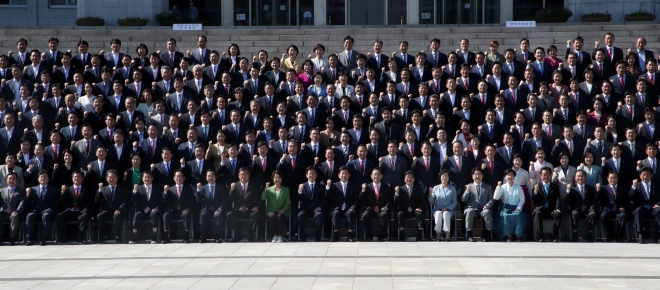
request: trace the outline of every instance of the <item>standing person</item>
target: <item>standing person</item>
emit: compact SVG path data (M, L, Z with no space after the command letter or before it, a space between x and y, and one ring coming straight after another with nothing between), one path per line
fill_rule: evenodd
M260 198L266 202L266 212L268 213L269 225L271 233L273 237L272 242L275 243L279 243L283 242L283 236L286 232L286 221L288 220L290 204L290 192L288 188L282 185L282 181L284 180L284 174L280 171L277 170L272 173L271 178L273 185L269 182L267 182L264 190Z
M514 183L516 176L516 171L507 168L504 172L506 182L503 186L500 180L495 191L494 199L503 201L497 219L496 226L496 231L500 240L504 240L505 236L507 242L517 241L523 241L525 237L527 220L526 215L522 213L525 200L525 193L520 185Z
M441 241L441 233L445 231L445 241L451 241L451 237L450 233L451 227L451 220L454 215L455 217L455 208L457 204L457 192L453 185L450 184L450 180L449 171L445 169L439 174L440 184L430 189L429 198L428 198L432 211L432 215L434 219L435 225L434 229L436 233L436 241Z

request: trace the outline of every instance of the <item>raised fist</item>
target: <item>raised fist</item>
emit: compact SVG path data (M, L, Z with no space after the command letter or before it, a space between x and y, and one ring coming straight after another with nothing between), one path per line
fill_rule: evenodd
M397 186L395 188L395 193L398 194L400 188L401 187Z
M314 163L317 164L319 163L319 157L315 157L314 159Z
M367 185L368 184L364 183L362 185L362 191L365 191L367 187Z
M559 171L559 167L555 167L554 170L555 173L558 173Z
M284 153L286 154L283 154L281 158L281 162L285 162L287 157L288 157L288 154Z
M164 188L164 192L167 192L169 190L169 186L168 185L164 185L163 190Z
M28 170L30 172L34 172L34 165L32 164L30 164Z
M202 187L202 184L201 183L197 183L197 190L200 191Z
M61 193L64 194L66 190L66 185L62 185L61 188Z
M353 161L354 159L354 155L350 154L352 155L349 155L349 161Z
M567 190L570 190L571 188L571 183L567 183L566 186Z
M232 183L230 188L232 191L235 190L235 183Z
M600 191L601 187L601 184L600 183L596 183L596 190L599 191Z
M271 185L270 181L269 183L268 181L265 186L267 188L269 188Z
M500 187L502 186L502 181L498 181L498 182L497 186Z
M59 164L57 163L56 162L53 166L53 169L56 170L59 168Z
M487 167L485 163L482 163L481 169L483 170L487 169L485 168Z
M300 183L298 191L301 192L303 191L304 187L304 186L305 185L301 184Z
M536 185L535 183L534 190L538 192L539 190L539 184L537 183Z
M31 192L31 188L28 187L26 190L26 196L29 197Z
M399 144L399 149L402 149L404 145L403 141L402 143L401 141Z
M87 170L90 171L92 171L92 165L90 164L87 165Z
M185 164L185 159L183 158L180 159L180 164L183 165Z
M257 155L253 155L253 159L252 157L253 162L256 162L257 158Z
M139 185L137 184L136 183L133 187L133 191L136 192L138 191Z
M470 191L471 189L471 184L467 184L466 187L466 191Z
M604 165L606 160L606 158L605 157L601 157L601 164Z
M418 159L415 155L413 158L413 163L417 162L417 158Z
M529 133L525 133L524 139L526 140L530 138L530 134Z
M383 157L379 157L378 162L380 163L378 164L383 163Z
M98 185L98 189L100 192L103 188L103 183L99 183Z
M560 142L559 138L558 140L557 138L555 141L555 146L559 146Z

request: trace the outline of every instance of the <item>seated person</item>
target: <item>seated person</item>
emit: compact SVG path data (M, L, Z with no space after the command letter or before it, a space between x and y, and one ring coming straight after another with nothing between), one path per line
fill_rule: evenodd
M57 225L58 243L67 243L66 239L67 235L67 223L73 221L79 221L77 239L78 244L86 242L87 236L87 231L91 214L92 203L95 193L86 189L83 185L84 177L83 172L76 171L70 176L73 181L73 185L68 187L65 185L61 185L60 212L56 217Z
M594 242L594 237L593 232L597 215L596 209L597 205L597 196L595 188L586 184L586 172L583 170L578 170L575 174L575 187L568 186L566 191L567 195L566 201L569 203L569 208L571 215L571 220L573 232L570 240L574 242L578 240L578 223L581 218L586 218L588 225L588 232L585 239L590 242Z
M169 243L171 240L171 223L173 218L180 219L182 220L185 233L183 236L183 243L190 243L190 236L189 232L191 228L192 210L195 198L191 188L184 184L185 180L185 175L182 169L176 169L174 172L174 180L175 184L171 187L167 185L164 186L164 199L165 209L163 215L164 227L164 237L161 243Z
M142 185L133 184L132 200L134 204L133 231L132 230L133 236L130 244L138 243L138 225L143 220L149 219L152 226L152 236L151 243L154 244L158 243L158 226L163 210L163 192L161 188L156 187L153 183L153 176L151 171L146 171L142 172Z
M392 188L387 183L381 183L382 179L382 172L379 167L375 167L371 173L372 182L368 184L362 184L362 190L359 196L360 203L362 206L362 210L361 217L367 241L372 241L373 239L371 220L375 218L379 219L380 225L378 237L378 241L383 241L387 233L390 219L390 209L392 209L394 193Z
M465 205L464 214L468 240L474 242L472 230L476 216L479 215L484 219L484 225L485 229L482 235L485 241L490 241L492 226L492 216L491 209L494 203L493 198L493 191L491 186L482 182L484 174L480 168L474 168L472 171L472 177L474 182L466 185L466 189L462 196L462 201Z
M405 185L395 187L394 202L398 208L396 221L399 226L399 241L406 241L404 226L406 218L415 218L417 227L416 241L420 241L422 238L422 233L424 218L424 210L426 207L425 189L424 185L416 184L415 181L415 176L414 171L410 170L405 173ZM426 147L430 148L427 143L425 143Z
M207 184L202 186L202 183L197 183L197 201L201 207L200 218L200 243L205 243L208 236L208 221L212 219L214 223L214 229L215 237L214 242L218 243L222 242L220 237L224 234L224 230L226 211L226 206L229 193L226 185L216 183L216 172L212 169L208 169L205 173Z
M51 238L52 223L55 217L57 211L59 200L57 189L49 185L49 173L45 170L41 170L38 175L38 185L26 190L26 197L24 203L25 206L31 209L28 213L26 219L26 226L27 232L26 237L28 246L33 245L36 238L35 233L38 221L42 222L41 239L40 245L45 246L47 240Z
M130 198L129 194L123 187L118 186L119 176L116 170L112 169L105 174L108 185L104 186L100 182L95 200L100 210L97 216L98 243L103 243L108 233L104 226L105 222L112 220L114 221L116 231L116 237L115 237L117 244L123 243L120 233L122 232L124 219L126 218L126 210L127 204Z
M515 184L516 172L512 169L506 169L504 172L506 183L503 185L499 182L494 194L494 199L503 201L498 216L498 220L496 224L498 239L510 242L518 240L523 241L526 233L527 215L522 213L525 201L525 194L521 185Z
M305 169L305 174L307 178L307 182L300 184L298 190L298 200L300 203L297 216L299 229L298 237L301 242L307 241L304 225L307 218L313 218L316 224L315 239L317 242L321 240L321 234L323 223L323 214L325 195L324 186L316 184L317 172L315 167L310 166Z
M267 202L266 212L268 213L269 225L271 233L273 237L273 242L282 243L282 237L286 231L286 223L289 214L290 200L290 190L286 187L282 186L282 181L284 180L284 176L282 172L276 169L272 174L273 187L268 181L262 194L261 199Z
M326 197L332 211L331 217L333 228L332 237L332 241L339 241L339 226L340 218L345 217L349 226L347 239L352 242L356 239L354 232L355 219L357 214L357 210L359 194L356 187L349 183L350 173L348 167L342 165L339 169L339 182L332 183L332 179L328 179L326 186Z
M552 238L553 242L559 242L559 229L561 225L562 215L561 209L562 207L562 201L560 197L559 188L556 182L552 182L552 169L549 167L543 167L540 171L540 176L541 182L535 185L532 196L532 200L534 204L533 216L536 227L536 234L539 242L544 242L543 231L543 219L548 218L553 218L553 231Z
M230 210L227 214L227 220L230 230L234 231L233 238L228 240L232 242L237 242L241 236L242 228L239 223L239 220L250 220L250 227L248 231L248 240L253 241L257 240L259 236L255 236L255 232L257 225L260 221L260 205L261 207L260 196L257 192L260 190L260 186L249 181L250 179L250 169L242 166L239 170L239 181L231 184L231 190L229 194L228 205Z

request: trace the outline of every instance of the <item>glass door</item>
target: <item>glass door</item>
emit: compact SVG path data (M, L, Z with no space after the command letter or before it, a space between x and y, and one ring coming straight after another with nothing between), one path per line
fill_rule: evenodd
M381 25L385 24L385 6L382 0L363 0L355 1L349 1L349 15L350 25Z

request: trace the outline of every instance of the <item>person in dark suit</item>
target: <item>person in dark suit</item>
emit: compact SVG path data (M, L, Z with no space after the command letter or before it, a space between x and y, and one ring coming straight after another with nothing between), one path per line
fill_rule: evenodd
M193 68L193 73L194 77L188 80L185 84L185 90L189 92L192 96L192 98L196 99L200 99L204 98L204 87L208 84L213 84L209 77L204 75L204 71L201 65L195 65Z
M25 38L21 38L16 42L17 46L17 53L13 54L14 55L9 56L10 65L17 64L21 67L25 66L27 64L28 58L28 52L27 50L28 42Z
M508 153L505 152L507 160L505 160L499 156L499 152L497 152L501 150L496 150L495 146L491 144L487 144L484 149L486 156L487 157L477 161L477 165L476 167L481 169L482 173L482 179L484 183L489 185L492 187L496 187L498 183L504 179L504 170L513 166L508 164ZM499 158L496 158L496 154L498 155ZM511 160L514 159L512 154ZM501 148L507 149L503 147Z
M426 54L426 65L430 68L439 67L443 66L447 64L447 55L439 51L441 44L441 39L435 38L431 40L429 47L430 49Z
M385 239L388 232L389 223L391 214L389 213L393 210L394 198L394 190L388 185L382 182L382 173L380 168L375 167L371 173L371 178L373 181L368 184L364 183L362 185L362 190L359 197L361 208L361 218L365 232L366 240L369 241L373 240L371 220L375 218L379 219L380 226L378 236L378 241L382 241Z
M167 65L173 68L180 68L179 64L181 60L184 56L182 52L176 51L177 45L176 39L170 37L167 42L167 51L162 52L160 55L161 65Z
M17 187L18 185L19 179L16 172L11 172L5 176L7 185L6 187L0 189L0 222L10 221L10 226L9 245L13 246L19 233L21 225L21 219L24 213L25 207L25 201L26 196L24 188ZM4 230L3 226L0 230Z
M567 47L566 49L564 58L567 60L569 53L573 53L577 55L578 64L577 64L579 68L583 70L589 66L592 62L592 56L587 52L583 51L584 39L580 36L579 36L572 40L572 47Z
M32 187L37 186L41 183L40 180L40 173L45 170L50 174L50 171L52 171L53 165L53 161L52 161L44 156L44 148L43 144L35 144L34 155L32 159L30 159L27 165L28 167L25 173L25 181L26 187Z
M154 179L151 171L146 170L142 172L142 179L143 185L134 184L132 195L132 201L135 210L132 223L133 233L132 239L130 243L138 243L138 228L140 222L147 219L151 222L152 230L152 234L151 243L154 244L158 243L159 225L165 205L163 201L164 197L162 188L156 186L153 182Z
M653 174L652 168L645 167L640 170L639 176L641 183L636 179L633 182L629 195L633 209L633 213L637 240L640 244L644 243L646 228L643 224L644 219L654 219L656 224L656 232L660 223L660 199L658 195L655 183L652 182Z
M313 218L316 225L315 238L314 238L317 242L321 240L321 232L324 220L323 215L323 211L325 208L325 198L326 192L323 184L317 184L316 180L318 175L315 167L310 166L305 169L306 182L299 185L297 194L299 203L297 218L299 227L298 230L298 236L300 241L303 242L307 241L307 238L304 227L306 219Z
M411 172L414 174L413 178L413 182L417 179L417 183L422 185L426 188L430 188L437 185L437 176L441 170L440 163L436 158L431 156L432 150L432 145L427 141L422 141L417 144L420 144L422 156L412 158ZM407 176L406 174L404 177L404 182Z
M567 200L570 213L573 232L570 240L574 242L578 240L578 223L581 218L586 218L589 224L586 235L584 236L586 241L593 242L595 238L593 231L596 218L598 215L597 211L598 199L596 189L589 185L585 184L586 180L586 172L583 170L578 170L575 175L575 179L576 183L574 187L569 187L570 184L567 185Z
M383 107L381 110L381 114L383 118L383 121L377 123L372 127L378 131L380 136L385 140L390 140L394 139L398 142L403 141L404 129L402 125L398 122L393 122L393 118L392 111L389 107Z
M33 245L35 240L37 222L41 220L42 225L40 245L45 246L47 240L51 238L52 224L56 216L59 202L59 195L56 188L48 184L49 180L49 171L43 170L38 173L38 184L26 190L25 206L29 208L26 220L26 227L27 232L26 237L28 246Z
M356 59L360 52L353 50L354 39L350 36L346 36L343 40L343 44L344 50L337 57L339 61L341 66L348 70L352 70L353 68L357 67Z
M503 162L505 168L504 169L513 167L514 155L521 152L520 146L514 146L514 140L513 133L507 131L503 133L503 146L496 149L496 153L498 158ZM497 183L496 183L490 185L495 188ZM503 178L505 176L500 176Z
M125 84L127 84L134 81L133 76L131 72L131 63L132 59L131 59L130 55L129 55L123 54L121 60L123 66L117 68L113 71L111 79L113 81L118 80ZM137 71L142 72L139 70L134 70L134 72ZM128 80L128 82L125 81Z
M370 173L375 166L376 168L376 163L370 160L366 159L367 155L367 149L365 144L361 144L357 146L357 159L353 159L353 155L349 156L349 160L346 165L347 166L352 177L352 184L357 186L361 184L366 183L372 182Z
M609 77L609 80L612 84L613 90L614 92L622 95L626 94L627 91L635 89L635 85L636 79L626 72L627 65L624 61L620 61L615 64L616 74Z
M451 179L454 183L456 188L464 188L464 186L472 181L471 176L472 164L473 162L463 154L463 143L457 140L452 143L452 148L453 156L443 163L443 169L449 170Z
M469 40L466 38L461 38L459 44L460 44L460 48L456 53L458 57L458 65L462 65L463 63L467 63L470 65L474 65L476 64L475 57L476 59L476 55L473 51L469 51Z
M604 37L604 41L605 45L604 47L596 47L593 52L594 55L598 51L602 51L605 56L605 62L608 63L614 64L620 61L624 60L624 53L622 49L614 46L614 42L615 38L611 32L608 32ZM598 42L596 42L597 46L598 46Z
M319 158L318 162L316 162L316 158L314 164L316 167L319 174L319 180L331 180L336 183L339 179L340 167L345 166L345 162L341 163L336 158L338 150L331 147L328 147L324 149L325 159L322 163Z
M167 147L161 148L161 155L162 161L156 164L151 165L151 171L157 187L158 186L161 187L165 185L174 186L174 174L177 168L179 170L180 164L173 161L173 153L171 149Z
M628 195L625 191L627 187L617 185L619 180L618 175L615 171L610 171L607 175L608 185L601 186L598 196L601 208L601 213L600 218L607 231L607 241L611 242L618 241L623 241L625 223L627 222L627 210L629 206ZM616 219L616 230L612 223L612 219Z
M405 185L395 187L394 192L394 203L397 207L397 216L396 220L398 225L399 234L399 241L405 241L406 239L404 223L407 218L415 218L417 227L416 241L422 240L422 233L424 218L424 211L427 207L426 200L426 189L431 188L424 184L415 183L415 175L422 177L424 175L418 175L413 170L405 172ZM430 144L425 143L424 147L430 147ZM437 174L439 170L431 174ZM434 162L437 167L438 162ZM427 158L431 156L423 156Z
M20 149L20 141L23 136L24 130L15 126L15 119L14 115L10 113L11 114L5 114L3 121L5 126L0 129L0 156L3 156L10 152L18 152ZM2 97L0 97L0 101L2 101Z
M529 52L530 46L530 44L528 39L523 37L520 41L520 50L518 50L515 54L515 60L520 63L524 65L527 65L529 61L534 59L534 55L530 50Z
M146 165L155 164L161 162L161 158L159 154L162 148L166 146L165 141L158 136L158 129L156 124L150 122L147 132L149 136L141 141L139 143L139 152Z
M120 52L121 48L121 40L115 38L110 41L111 52L105 53L103 56L103 66L110 69L122 67L123 65L121 61L124 54Z
M110 169L105 175L108 186L103 186L102 182L98 184L98 190L94 201L98 204L100 210L97 216L98 243L103 243L105 240L108 233L105 229L104 223L113 220L116 228L116 235L115 239L118 245L119 244L123 243L120 233L123 229L123 224L126 214L127 203L129 202L130 198L129 192L122 187L118 186L119 176L116 170Z
M248 229L248 240L253 241L258 240L258 233L255 233L257 225L261 223L261 213L263 206L261 203L260 186L249 181L250 177L250 172L248 167L243 167L239 169L239 181L231 184L227 205L228 209L227 218L227 222L230 228L229 235L232 236L231 231L234 231L233 238L227 238L230 242L237 242L242 235L242 228L239 224L239 220L250 219L250 226Z
M519 80L524 79L524 71L526 67L527 63L523 64L516 61L515 56L515 52L512 48L508 48L505 52L504 57L505 55L505 62L501 63L502 74L508 78L510 76L515 76Z
M205 243L208 236L208 224L209 220L213 220L214 224L214 231L215 235L214 242L218 243L222 241L221 236L224 232L224 222L227 211L226 207L229 194L227 186L216 183L216 175L213 169L206 170L206 181L208 182L205 186L197 182L197 202L201 205L200 221L200 243Z
M276 86L278 86L281 82L285 82L286 80L286 74L285 72L280 70L280 59L276 57L273 57L273 58L270 62L272 69L272 70L265 73L263 75L265 78Z
M180 169L176 169L174 172L174 180L175 184L171 187L167 185L164 186L164 199L165 209L163 214L164 230L164 237L161 243L168 243L172 240L171 229L171 223L173 219L180 219L182 220L185 233L183 236L183 243L189 243L191 238L189 233L192 226L192 212L195 202L195 196L191 187L184 184L185 178L186 178L184 172Z
M553 242L559 242L559 229L561 225L562 217L562 202L559 191L559 187L556 183L551 182L552 176L552 169L547 167L541 168L541 182L534 186L532 197L534 208L533 214L536 227L536 234L539 241L544 241L543 232L543 218L553 218Z
M347 219L348 229L347 239L351 242L358 238L354 234L356 217L358 208L359 194L356 186L349 184L350 173L348 168L346 166L342 166L338 168L339 181L333 183L331 179L327 179L326 186L326 194L325 199L331 210L331 217L333 228L331 240L334 242L339 241L339 234L340 220L343 216Z
M268 155L269 151L268 144L264 141L260 141L256 144L258 156L256 155L250 158L251 163L250 164L251 171L252 181L259 185L263 186L270 181L270 178L275 170L278 163L278 158L273 158Z

